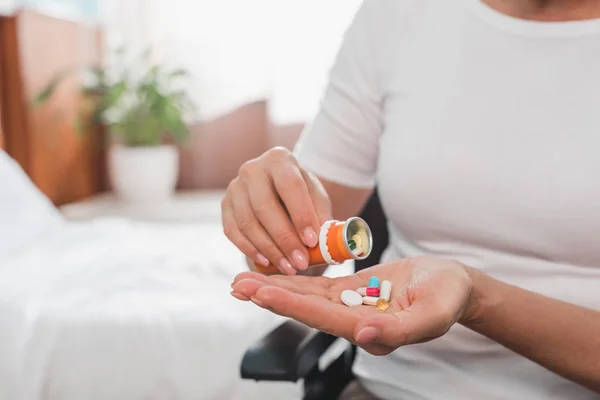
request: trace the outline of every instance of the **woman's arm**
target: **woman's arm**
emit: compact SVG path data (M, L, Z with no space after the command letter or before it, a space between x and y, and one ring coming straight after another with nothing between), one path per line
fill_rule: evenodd
M383 132L385 91L382 72L386 63L384 46L388 38L380 28L381 17L386 14L377 1L365 1L356 14L345 34L329 75L329 82L325 90L319 111L311 123L307 125L292 153L282 148L270 150L262 156L241 166L238 176L230 184L222 205L222 217L225 234L247 257L266 267L273 265L282 273L292 275L307 269L309 253L305 248L315 246L318 238L316 233L324 222L330 219L344 219L359 212L371 190L375 183L379 154L379 140ZM328 179L318 179L307 171ZM309 274L318 273L319 269L311 269Z
M600 312L549 298L496 280L474 269L468 269L473 282L473 298L474 309L467 321L462 321L463 325L503 345L513 351L568 379L578 383L600 393ZM600 300L600 283L598 296Z
M555 300L498 281L481 272L455 261L424 257L416 257L378 265L349 276L334 279L319 277L310 279L294 276L271 278L249 273L240 274L233 283L233 295L242 300L251 300L258 305L278 314L293 318L307 325L346 339L375 355L386 355L403 346L425 342L442 336L457 322L505 346L509 349L568 379L600 393L600 312ZM342 291L366 286L373 275L392 282L392 294L385 313L378 311L376 307L348 307L341 304L340 298Z

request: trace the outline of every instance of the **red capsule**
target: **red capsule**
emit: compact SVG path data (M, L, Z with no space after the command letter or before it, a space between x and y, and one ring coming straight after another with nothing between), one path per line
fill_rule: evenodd
M380 294L380 289L376 287L368 287L366 290L366 292L367 296L374 297L378 297Z

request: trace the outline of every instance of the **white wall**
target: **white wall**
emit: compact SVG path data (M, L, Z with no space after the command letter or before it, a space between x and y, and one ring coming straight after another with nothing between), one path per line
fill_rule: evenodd
M0 0L0 14L11 14L18 8L26 8L35 10L44 14L58 18L78 21L96 23L98 16L99 0Z
M15 0L0 0L0 15L9 15L13 13L16 8L16 5L17 1Z
M269 99L269 114L274 122L284 124L311 120L318 108L330 68L344 33L362 0L102 0L100 2L108 49L120 48L124 43L130 52L139 54L149 45L153 46L155 58L190 70L192 77L188 89L203 119L213 119L238 107L256 100Z

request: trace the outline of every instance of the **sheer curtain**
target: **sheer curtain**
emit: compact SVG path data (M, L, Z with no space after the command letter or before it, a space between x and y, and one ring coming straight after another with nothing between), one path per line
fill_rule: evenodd
M318 107L330 68L344 33L362 0L102 0L101 5L102 20L104 21L108 51L124 45L129 54L140 54L148 45L152 47L155 61L167 63L188 69L193 75L189 91L197 105L201 118L213 118L244 104L260 99L268 100L270 117L276 123L289 123L304 122L312 118Z

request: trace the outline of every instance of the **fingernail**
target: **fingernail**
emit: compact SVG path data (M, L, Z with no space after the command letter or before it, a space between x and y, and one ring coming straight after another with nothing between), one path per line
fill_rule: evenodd
M292 257L294 261L295 266L299 269L304 270L306 270L308 266L308 261L304 254L299 250L294 250L292 254Z
M304 231L304 236L305 244L309 247L314 247L317 245L318 241L318 237L315 231L312 227L306 227Z
M249 299L249 298L240 294L235 292L231 292L230 294L235 298L242 301L248 301Z
M259 300L253 297L250 300L254 303L260 307L264 308L264 304Z
M373 327L366 327L362 329L357 333L356 337L356 341L359 343L367 343L376 340L379 335L379 331L377 328Z
M284 273L292 275L295 274L296 271L291 264L287 258L282 258L279 264Z
M259 253L256 256L256 261L261 265L265 267L269 266L270 263L268 259L263 255Z

